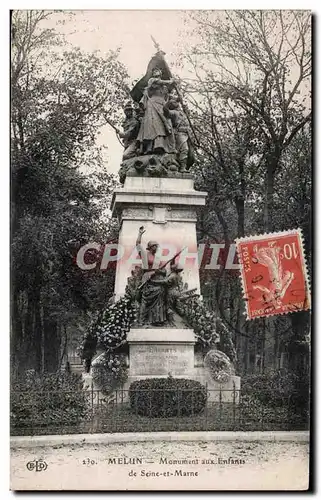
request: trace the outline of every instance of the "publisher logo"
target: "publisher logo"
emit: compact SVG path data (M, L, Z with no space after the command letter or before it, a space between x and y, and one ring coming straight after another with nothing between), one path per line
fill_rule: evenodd
M34 471L38 472L46 470L48 466L47 467L47 463L43 460L42 459L38 460L30 461L26 464L27 469L30 471Z

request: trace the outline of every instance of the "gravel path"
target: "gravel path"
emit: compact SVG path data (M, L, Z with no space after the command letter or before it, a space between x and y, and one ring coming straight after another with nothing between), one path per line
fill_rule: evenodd
M11 489L18 490L30 489L51 490L164 490L170 489L181 490L241 490L252 489L275 490L304 490L308 488L308 474L309 460L307 443L243 442L153 442L101 445L85 444L36 448L17 448L11 450ZM49 465L45 471L29 471L26 466L29 461L42 458ZM124 463L137 458L143 463ZM176 463L183 460L194 463Z

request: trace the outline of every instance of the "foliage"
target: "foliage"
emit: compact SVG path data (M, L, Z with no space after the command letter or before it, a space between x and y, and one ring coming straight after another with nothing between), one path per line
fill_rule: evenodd
M229 381L231 377L234 373L233 366L232 366L229 358L223 352L216 350L210 350L206 355L204 359L204 366L208 368L211 376L216 382L223 384Z
M117 354L109 351L104 353L97 357L92 365L92 375L94 383L101 389L103 393L109 393L123 385L126 381L128 377L128 368L125 355Z
M209 127L210 135L203 135L198 139L204 153L214 161L218 171L225 176L230 169L231 163L227 161L231 151L236 174L239 178L239 183L234 185L233 199L237 189L243 197L247 178L244 174L254 169L262 170L264 182L264 220L265 230L273 230L273 199L275 175L280 168L280 161L283 152L289 145L295 136L311 119L309 96L309 87L311 80L311 13L303 11L274 11L236 10L218 12L198 12L190 14L194 29L200 37L200 42L185 55L185 62L194 70L196 85L189 84L189 90L193 97L194 108L203 112L203 125ZM228 141L225 141L224 128L232 135L232 148L228 148ZM193 95L197 86L203 99L197 101ZM236 134L233 141L233 128Z
M136 312L135 305L131 299L126 295L107 307L99 318L97 323L95 326L97 336L98 346L99 346L107 351L117 349L126 343L127 335L130 329L132 323L136 317Z
M138 415L143 415L151 417L162 417L185 416L197 414L204 410L207 399L206 388L196 381L187 379L176 379L172 377L166 378L154 378L135 381L130 385L129 392L131 410Z
M82 384L81 377L74 374L66 374L62 373L52 374L48 374L42 377L38 376L34 371L30 370L26 375L23 381L14 381L11 388L11 426L18 428L27 428L53 426L71 426L79 424L85 418L87 411L87 403L85 394L82 388Z
M179 304L179 312L190 327L194 330L198 344L206 351L214 347L218 347L229 357L232 362L235 362L236 358L236 354L230 332L219 317L217 317L216 313L208 308L204 302L197 297L194 297Z
M287 404L280 406L274 406L271 404L264 404L258 397L251 395L247 395L242 397L240 403L240 408L239 408L242 421L245 424L253 423L260 424L269 423L272 427L278 424L289 422L289 418L291 415L290 408Z
M311 246L311 110L310 96L311 76L311 14L306 11L281 11L236 10L232 11L195 11L186 14L187 32L182 40L180 65L189 70L189 78L181 82L182 93L188 107L193 129L192 138L196 147L196 162L193 168L196 188L208 192L206 206L197 223L198 240L202 243L208 241L230 245L237 237L269 231L299 227L303 228L307 249ZM260 355L262 370L270 353L273 364L278 365L285 335L293 349L308 330L309 312L302 321L296 313L286 319L286 333L279 335L277 320L246 322L243 315L244 305L238 277L229 270L204 270L200 274L203 297L210 296L213 308L219 310L223 322L234 334L233 338L237 351L241 369L247 371ZM192 31L198 42L186 43Z
M309 404L309 376L307 375L300 377L295 373L290 371L272 371L262 374L252 375L248 375L242 378L242 392L245 396L249 395L264 405L268 405L274 407L282 407L285 403L292 408L292 410L300 412L307 412Z
M12 360L22 374L26 367L55 372L59 364L61 342L69 325L79 321L88 326L92 312L107 301L113 279L113 269L100 274L98 269L83 272L76 264L76 256L80 247L89 241L103 242L115 236L115 228L106 213L112 191L116 184L115 177L107 172L105 148L97 146L97 137L106 119L120 121L119 105L125 98L126 70L118 60L118 52L107 52L103 58L96 54L86 54L77 49L71 49L56 30L47 28L47 20L51 25L57 13L42 11L13 11L12 18L11 112L12 218L13 327L12 332Z

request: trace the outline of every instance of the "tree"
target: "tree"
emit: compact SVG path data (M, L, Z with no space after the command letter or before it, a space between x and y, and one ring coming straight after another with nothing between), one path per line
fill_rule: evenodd
M298 132L311 120L309 93L311 74L311 14L307 11L224 11L217 13L203 11L190 14L201 41L187 56L188 62L198 69L198 80L202 79L209 95L218 98L224 98L232 104L235 110L242 110L255 122L260 133L256 141L258 160L258 167L263 164L265 179L264 230L269 231L274 230L273 219L273 201L275 176L279 168L282 155Z
M62 53L58 49L61 39L54 31L42 27L47 18L56 14L40 11L14 11L12 18L12 72L11 76L12 176L12 348L13 364L21 371L29 367L41 371L54 371L61 361L61 344L69 325L78 322L101 304L101 297L106 298L105 276L96 272L86 274L75 265L75 253L79 246L90 241L102 241L116 236L107 216L102 217L116 182L115 178L107 172L103 148L96 147L96 137L107 115L117 122L119 105L125 98L124 84L127 74L114 52L110 52L104 60L96 54L84 54L79 49L66 50Z
M289 212L286 206L290 198L299 196L297 186L302 182L306 189L307 177L295 161L292 169L293 153L311 119L309 96L309 89L311 73L310 28L310 13L297 11L234 11L208 12L188 13L191 29L198 34L198 44L182 51L181 62L190 69L191 76L182 82L183 97L188 104L193 125L193 140L196 147L197 160L194 169L198 187L208 192L207 204L198 225L200 238L222 239L228 245L235 237L247 234L298 227L295 217L288 217ZM202 277L208 282L207 291L214 297L213 306L219 308L223 317L234 330L240 358L254 348L263 370L266 352L276 350L278 332L273 320L255 320L255 328L243 320L242 312L244 308L237 276L222 270L213 277ZM309 241L308 214L304 208L298 225L306 227L305 236ZM305 193L304 203L310 204L309 194ZM281 181L292 176L296 183Z

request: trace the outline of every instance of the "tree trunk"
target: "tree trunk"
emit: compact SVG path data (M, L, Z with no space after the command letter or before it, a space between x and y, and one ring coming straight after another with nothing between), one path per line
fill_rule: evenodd
M264 228L265 232L272 232L274 228L273 227L273 213L274 201L273 203L274 189L275 175L279 165L281 154L281 148L279 144L276 144L268 156L266 160L265 189L264 219Z
M274 183L274 170L272 165L268 165L266 173L265 191L266 191L265 197L264 214L264 228L265 232L272 232L273 225L272 221L273 205Z
M21 313L18 302L19 300L19 292L14 288L12 295L11 320L11 350L14 362L18 363L19 360L18 357L19 350L22 342L23 331L22 330L22 322Z
M44 368L45 372L51 373L56 372L59 366L60 340L60 334L58 321L55 319L50 317L49 312L45 310L44 325Z
M236 210L237 212L237 237L243 237L245 233L245 223L244 225L245 212L244 199L240 197L239 197L235 199Z
M234 201L235 201L238 219L238 223L237 236L239 237L243 237L245 233L245 199L246 189L244 175L244 162L240 160L239 165L240 188L241 193L240 196L236 196Z
M310 313L306 311L300 311L290 315L292 327L292 335L289 344L289 367L291 370L299 375L303 375L309 367L309 351L307 343L304 342L305 335L309 332L310 320Z

